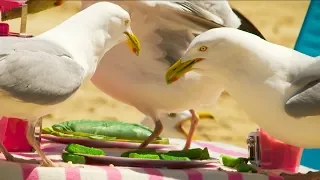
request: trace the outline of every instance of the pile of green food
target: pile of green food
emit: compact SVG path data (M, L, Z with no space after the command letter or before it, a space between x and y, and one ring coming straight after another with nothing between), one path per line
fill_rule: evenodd
M225 166L227 167L234 168L239 172L246 172L257 173L257 170L255 168L248 164L248 158L238 157L239 158L230 157L232 156L221 155L220 158L221 163Z
M114 120L71 120L56 124L51 127L42 129L43 134L49 134L62 137L83 138L93 139L98 140L118 141L127 142L133 142L140 143L144 141L148 137L152 134L152 130L145 126L139 124L123 122ZM157 144L169 144L169 140L165 138L158 137L158 138L150 143Z
M210 159L210 156L207 148L202 149L200 148L196 148L194 149L185 150L179 151L169 151L165 153L163 152L158 152L154 150L137 150L125 152L120 156L122 157L135 158L141 159L145 159L164 160L177 160L181 161L200 160L206 160Z
M138 150L128 151L121 154L121 157L134 158L140 159L163 160L183 161L198 160L205 160L210 159L209 153L207 148L202 149L198 148L194 149L193 149L178 151L158 152L154 150L150 150L146 149L142 150ZM105 152L102 149L83 146L84 145L74 144L69 144L65 149L63 153L62 154L62 158L64 162L71 162L74 164L85 164L86 162L85 157L82 155L88 155L105 156Z
M85 164L86 162L85 157L80 155L80 154L89 155L94 155L105 156L105 152L101 149L89 147L84 146L77 144L70 144L65 148L65 152L62 153L62 160L65 162L71 162L74 164Z

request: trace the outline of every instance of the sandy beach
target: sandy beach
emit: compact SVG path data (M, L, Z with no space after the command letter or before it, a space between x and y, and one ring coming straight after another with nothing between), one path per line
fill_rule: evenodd
M244 14L247 18L253 22L266 38L268 41L292 48L293 48L309 4L309 1L231 1L230 4ZM76 119L101 119L116 118L120 121L135 122L140 122L144 115L132 107L117 101L109 97L89 83L84 85L76 94L72 99L63 104L61 107L44 118L44 126L51 125L62 121ZM199 139L204 140L225 142L245 147L245 140L249 132L255 131L257 125L248 119L246 114L228 94L224 94L219 100L216 107L203 107L197 111L210 111L217 118L214 120L204 120L200 121L196 134ZM28 15L27 33L35 35L39 34L53 27L62 22L80 10L80 1L71 1L65 3L61 6L35 14ZM20 19L7 21L11 26L11 31L19 32Z

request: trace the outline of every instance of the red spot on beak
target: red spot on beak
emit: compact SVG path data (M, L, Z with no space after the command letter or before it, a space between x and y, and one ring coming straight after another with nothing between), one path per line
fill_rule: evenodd
M171 82L174 82L178 80L180 78L177 77L175 77L171 79Z
M56 6L60 6L62 4L62 0L58 0L54 3Z
M133 52L136 53L137 51L137 49L135 48L133 48Z
M204 60L206 58L198 58L194 60L198 61L197 62Z

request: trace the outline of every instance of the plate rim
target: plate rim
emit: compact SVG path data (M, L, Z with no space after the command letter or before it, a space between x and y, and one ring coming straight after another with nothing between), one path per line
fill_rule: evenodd
M104 155L106 156L100 155L91 155L78 153L74 153L74 154L82 156L86 157L84 158L107 158L111 160L117 160L122 159L126 161L127 162L140 162L142 161L147 162L145 161L152 163L156 162L160 162L174 164L179 164L183 163L186 165L190 164L191 165L194 163L198 164L202 164L204 165L212 163L219 163L219 159L210 157L212 158L211 159L205 160L192 160L188 161L178 160L164 160L148 159L130 158L126 157L116 156L112 156ZM100 159L102 160L104 159ZM114 165L116 165L115 163Z
M75 138L69 137L57 136L49 134L41 134L41 138L45 138L44 139L52 141L52 139L48 139L48 137L51 138L49 137L59 138L57 137L64 139L76 139L85 140L94 141L110 143L119 143L136 144L141 144L137 142L115 141L105 140L94 139L84 138ZM159 145L157 146L170 147L177 147L180 145L178 144L167 144L153 143L148 144L151 145L155 146ZM168 139L170 138L165 138ZM55 142L57 142L56 140Z

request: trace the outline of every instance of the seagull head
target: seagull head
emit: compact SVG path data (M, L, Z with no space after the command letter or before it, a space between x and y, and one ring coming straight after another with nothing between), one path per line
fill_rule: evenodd
M226 70L228 65L234 63L230 61L238 51L236 47L239 39L240 38L232 36L239 36L238 31L241 31L234 28L222 27L224 28L217 28L209 30L197 36L190 44L183 56L183 57L178 60L167 70L166 75L166 80L167 84L171 84L179 79L190 71L193 71L202 75L203 76L212 76L214 72L214 76L218 75L222 70Z
M87 17L90 12L93 14L90 19L92 23L99 22L95 24L97 24L106 32L106 36L109 40L107 46L112 47L117 44L124 41L128 44L128 47L138 56L140 52L141 47L140 42L136 35L133 32L130 25L131 19L129 13L122 8L118 5L108 2L98 2L94 4L83 10L84 11L88 10Z

